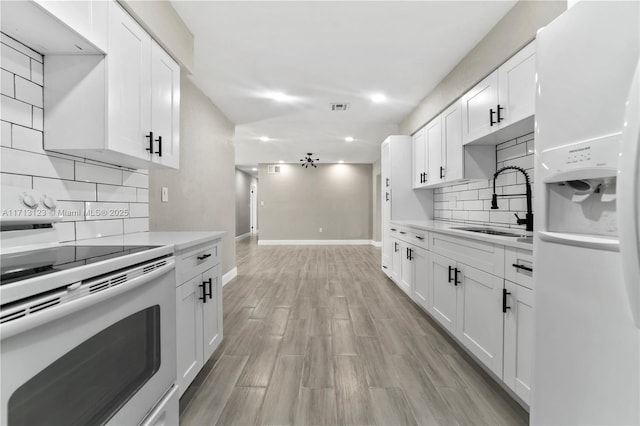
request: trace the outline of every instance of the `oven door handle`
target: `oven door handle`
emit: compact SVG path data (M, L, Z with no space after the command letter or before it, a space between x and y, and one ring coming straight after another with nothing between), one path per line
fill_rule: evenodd
M61 304L26 316L6 323L0 324L0 338L3 339L13 336L44 324L52 322L78 311L105 301L148 283L172 271L175 267L175 259L172 257L167 259L166 264L148 273L132 279L124 284L114 286L93 294L88 294L82 297ZM121 272L113 275L121 275ZM65 289L60 293L66 293Z

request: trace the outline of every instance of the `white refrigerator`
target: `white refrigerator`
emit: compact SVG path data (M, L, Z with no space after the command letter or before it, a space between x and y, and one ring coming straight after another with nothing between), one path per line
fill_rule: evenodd
M638 83L640 38L640 9L638 1L618 2L580 1L539 32L536 41L537 74L536 93L536 162L534 198L537 217L534 250L535 320L531 423L538 425L640 425L640 232L640 200Z

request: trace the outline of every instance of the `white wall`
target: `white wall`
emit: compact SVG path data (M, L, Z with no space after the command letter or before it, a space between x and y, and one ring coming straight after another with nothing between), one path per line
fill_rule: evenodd
M55 225L61 241L68 241L149 230L148 186L149 182L147 171L134 170L43 150L43 140L46 136L43 119L46 113L43 109L43 68L46 64L43 56L2 33L1 35L2 98L0 116L2 121L0 181L1 185L38 190L59 200L59 207L64 216L63 222Z

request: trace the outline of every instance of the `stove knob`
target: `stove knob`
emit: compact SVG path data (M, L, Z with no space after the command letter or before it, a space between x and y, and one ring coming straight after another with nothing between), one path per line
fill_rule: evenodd
M46 208L50 210L54 210L57 206L57 201L53 198L46 195L44 195L42 199L42 203Z
M37 207L38 203L35 198L31 195L27 193L23 193L21 197L21 202L27 207L32 209Z

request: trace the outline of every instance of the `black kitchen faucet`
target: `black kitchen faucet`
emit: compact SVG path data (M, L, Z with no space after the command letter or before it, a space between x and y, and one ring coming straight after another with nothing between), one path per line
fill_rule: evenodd
M491 209L499 209L497 202L496 185L496 179L499 174L506 170L515 170L524 174L526 181L526 194L512 194L500 195L503 196L519 196L526 195L527 209L526 217L522 220L515 212L514 215L516 216L518 225L526 225L526 231L533 231L532 193L529 176L525 170L516 166L506 166L495 172L493 179L493 192L491 204Z

